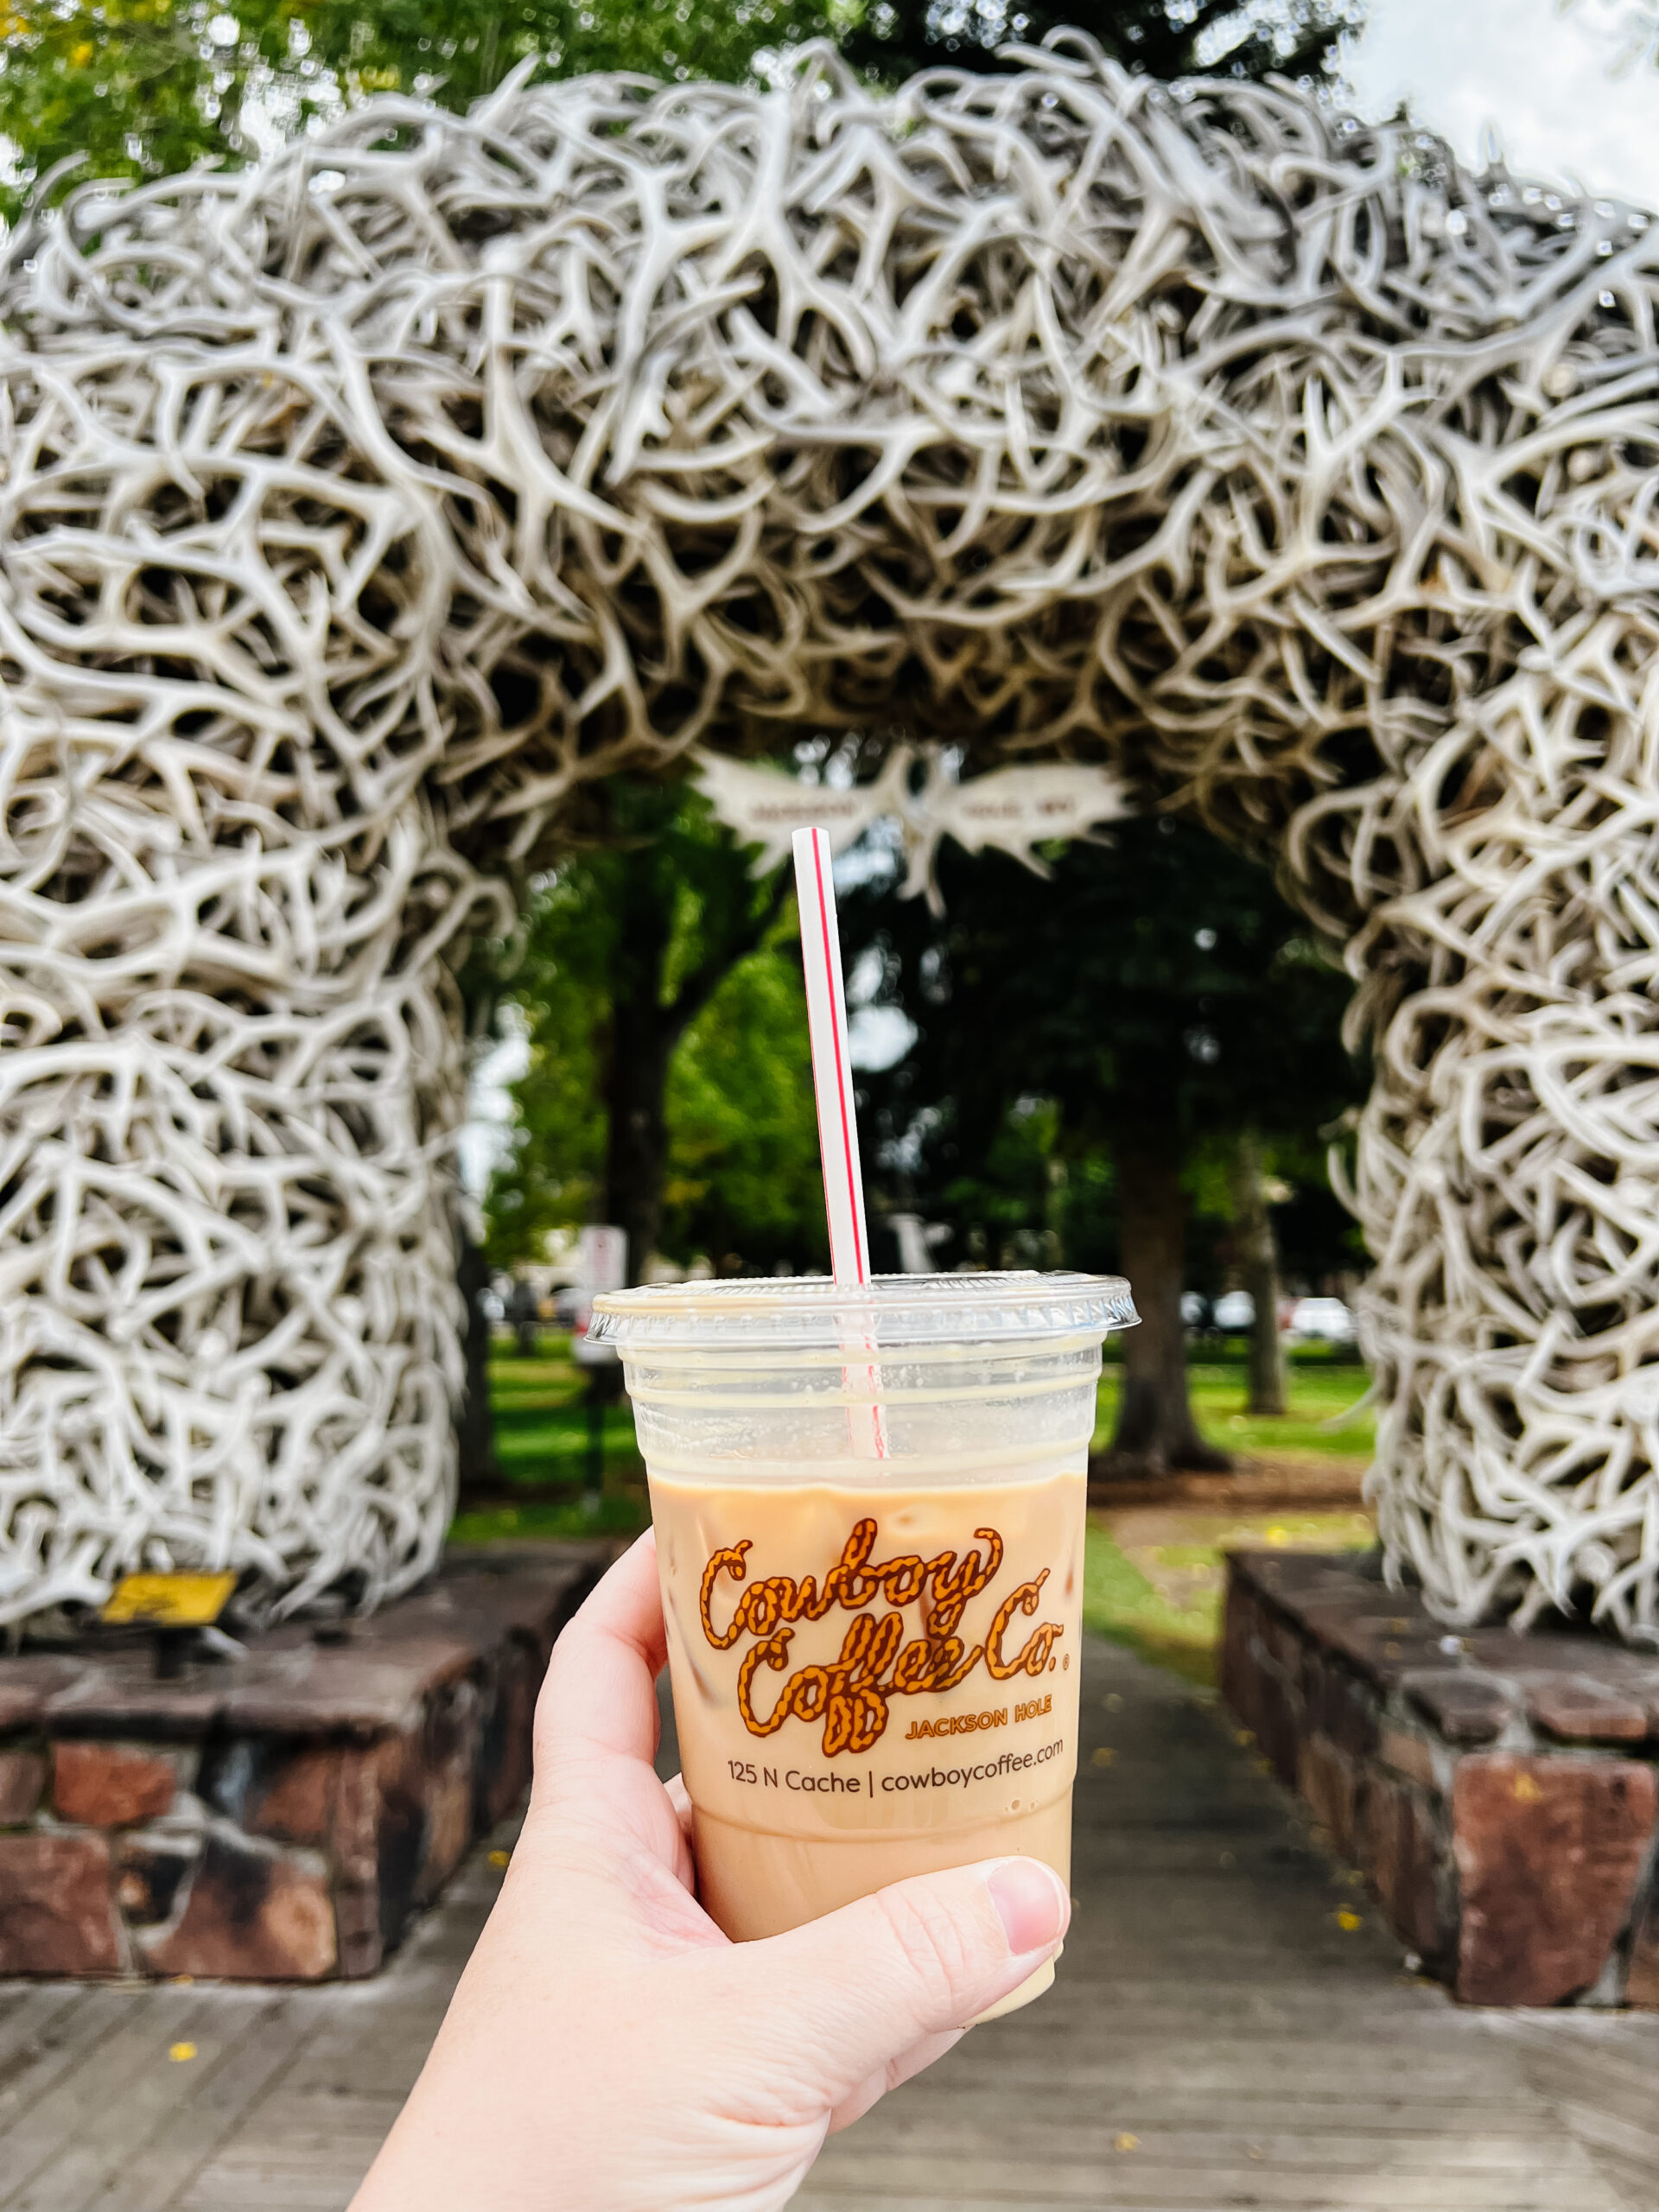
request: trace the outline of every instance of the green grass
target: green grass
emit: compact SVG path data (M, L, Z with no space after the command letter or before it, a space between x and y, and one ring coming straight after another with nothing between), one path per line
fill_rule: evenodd
M1192 1401L1202 1434L1227 1451L1256 1456L1310 1456L1369 1458L1374 1445L1374 1416L1370 1406L1354 1409L1370 1385L1363 1365L1334 1361L1319 1350L1293 1354L1289 1363L1289 1412L1276 1419L1247 1414L1247 1377L1243 1346L1236 1348L1205 1348L1205 1356L1189 1368ZM1116 1358L1109 1360L1102 1375L1093 1451L1108 1449L1115 1423L1122 1369Z
M1193 1681L1207 1683L1214 1681L1213 1649L1216 1635L1216 1611L1212 1603L1185 1609L1169 1605L1119 1547L1108 1529L1091 1516L1086 1539L1083 1619L1085 1627Z
M519 1507L505 1506L458 1513L450 1527L450 1543L462 1545L503 1541L581 1537L609 1533L636 1535L647 1518L634 1498L615 1496L600 1497L591 1509L584 1497L576 1494L567 1503L536 1503Z
M632 1412L626 1401L603 1409L604 1494L592 1502L584 1495L588 1443L586 1372L570 1359L568 1337L546 1334L532 1358L499 1346L489 1364L490 1387L497 1456L503 1485L535 1491L562 1490L567 1497L461 1512L452 1524L449 1541L457 1544L637 1531L646 1521L643 1465L636 1448Z
M1224 1589L1224 1554L1228 1548L1251 1545L1327 1550L1366 1549L1373 1540L1370 1516L1364 1513L1294 1512L1231 1517L1178 1507L1090 1516L1085 1555L1084 1625L1196 1683L1212 1683Z
M542 1356L524 1359L508 1352L498 1353L490 1362L491 1399L498 1460L505 1480L538 1485L582 1482L588 1445L588 1409L583 1401L588 1375L569 1357L567 1338L543 1338ZM613 1461L639 1468L631 1409L625 1400L603 1410L603 1436L607 1469Z

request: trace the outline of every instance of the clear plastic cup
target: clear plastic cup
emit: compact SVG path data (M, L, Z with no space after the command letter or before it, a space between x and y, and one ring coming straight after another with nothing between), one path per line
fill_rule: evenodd
M1019 1272L881 1279L855 1292L820 1279L718 1281L610 1294L595 1300L592 1334L620 1350L650 1486L667 1628L672 1688L702 1901L725 1933L741 1941L786 1929L907 1875L1014 1853L1041 1858L1069 1879L1071 1800L1076 1770L1086 1464L1104 1335L1135 1319L1128 1285L1119 1279ZM997 2009L1027 2001L1052 1979L1048 1967Z

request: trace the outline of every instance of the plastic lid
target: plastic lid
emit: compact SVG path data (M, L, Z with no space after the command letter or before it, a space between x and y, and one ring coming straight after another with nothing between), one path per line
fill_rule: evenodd
M671 1349L760 1347L836 1350L855 1343L875 1351L947 1343L1020 1342L1072 1336L1102 1336L1137 1321L1128 1283L1120 1277L1020 1270L944 1275L883 1275L860 1290L839 1288L827 1277L718 1279L604 1294L594 1299L589 1338L613 1344L625 1356Z

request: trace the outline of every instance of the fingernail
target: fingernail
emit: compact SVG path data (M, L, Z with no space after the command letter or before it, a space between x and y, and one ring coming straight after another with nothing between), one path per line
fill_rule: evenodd
M1001 1863L987 1877L987 1887L1004 1927L1010 1953L1018 1955L1043 1948L1062 1937L1069 1918L1070 1897L1057 1875L1046 1865L1030 1859L1014 1859Z

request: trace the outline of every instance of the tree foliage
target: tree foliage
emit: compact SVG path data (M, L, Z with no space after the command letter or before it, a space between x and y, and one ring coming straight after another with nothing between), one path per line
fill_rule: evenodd
M532 896L520 957L505 992L528 1039L528 1068L513 1086L513 1146L486 1195L486 1252L499 1267L540 1257L547 1232L597 1217L626 1227L636 1269L658 1249L684 1261L702 1251L750 1266L818 1262L824 1242L805 1015L784 870L757 882L747 858L689 786L615 781L604 788L594 828L616 842L566 861Z
M235 165L377 91L402 90L462 111L528 55L549 75L616 70L664 78L741 80L768 55L833 29L820 0L733 0L711 7L674 0L450 0L439 10L422 0L0 0L0 130L16 148L14 180L0 189L0 213L13 217L32 183L67 159L89 157L75 175L128 178L176 174L203 160Z
M769 71L791 48L817 36L832 38L855 68L889 82L928 67L1001 68L997 49L1009 40L1036 44L1052 28L1077 27L1124 64L1166 78L1213 66L1233 74L1320 74L1329 67L1338 39L1357 20L1357 0L1084 0L1053 8L1039 0L454 0L438 11L422 0L0 0L0 132L16 148L11 181L0 183L0 214L13 218L32 185L61 163L87 157L74 175L126 179L176 174L203 160L236 165L378 91L399 90L462 111L530 56L541 74L620 70L671 80L696 77L735 81Z
M901 1198L955 1225L957 1253L974 1262L1118 1267L1135 1287L1142 1325L1128 1337L1113 1461L1127 1473L1226 1464L1198 1433L1188 1401L1180 1297L1188 1270L1192 1183L1204 1174L1224 1185L1242 1134L1284 1133L1300 1144L1359 1095L1357 1077L1338 1040L1347 985L1256 866L1174 817L1142 816L1117 825L1109 850L1082 843L1058 850L1046 883L1005 856L941 855L942 921L917 902L848 902L881 957L887 989L916 1024L915 1043L894 1071L868 1084L871 1107L886 1122L878 1156L902 1179Z
M792 903L781 913L774 941L735 966L689 1028L671 1066L666 1102L669 1147L661 1249L682 1264L705 1255L721 1273L828 1268L828 1249L805 1002Z
M1331 65L1337 42L1358 20L1357 6L1344 0L1064 0L1058 8L1039 0L874 0L842 36L842 50L856 67L894 80L939 66L983 71L1007 67L997 51L1011 41L1037 46L1053 30L1072 28L1094 39L1109 56L1154 77L1170 79L1208 68L1256 79L1275 70L1292 76L1323 76Z
M504 1268L543 1257L549 1232L579 1225L594 1211L604 1162L606 1133L600 1070L608 1007L610 931L605 908L605 871L585 855L562 867L533 893L526 917L522 956L511 969L503 999L526 1037L527 1061L524 1074L508 1086L513 1116L510 1149L491 1178L485 1202L485 1249L491 1264Z
M906 1162L908 1198L958 1225L963 1246L974 1232L1059 1236L1069 1260L1097 1264L1111 1244L1111 1179L1090 1166L1148 1127L1172 1131L1197 1183L1209 1169L1221 1205L1226 1171L1214 1148L1248 1125L1315 1171L1316 1131L1363 1095L1362 1076L1339 1042L1349 982L1257 866L1196 828L1166 817L1136 817L1116 827L1108 848L1079 843L1056 851L1046 883L1005 855L941 853L942 920L918 901L857 893L844 903L850 925L886 956L886 995L917 1024L916 1045L890 1073L865 1078L890 1161Z

